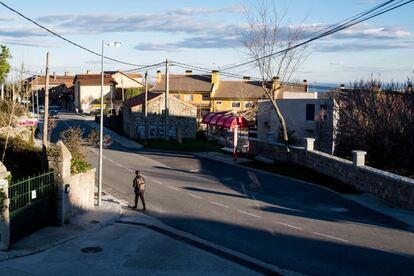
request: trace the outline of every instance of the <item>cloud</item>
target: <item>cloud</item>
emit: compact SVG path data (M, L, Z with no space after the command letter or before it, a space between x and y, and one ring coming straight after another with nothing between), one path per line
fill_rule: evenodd
M389 41L385 42L367 41L354 41L352 42L348 42L332 44L315 45L312 49L318 52L336 52L340 51L343 52L347 52L351 51L358 52L372 50L384 50L407 49L414 49L414 42L410 41Z
M49 42L50 41L41 40L30 38L25 38L17 37L19 38L1 37L0 35L0 40L3 44L10 45L14 45L32 47L55 47L59 46L58 44Z

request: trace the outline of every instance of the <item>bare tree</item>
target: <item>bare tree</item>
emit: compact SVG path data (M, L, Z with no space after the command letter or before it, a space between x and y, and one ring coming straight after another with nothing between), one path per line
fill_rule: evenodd
M353 83L350 89L344 89L332 95L338 104L339 119L338 124L337 146L336 155L347 157L352 150L357 149L361 149L367 151L367 160L370 165L379 168L414 177L414 170L412 163L414 156L414 94L412 91L412 83L410 79L406 83L400 84L396 83L384 84L379 81L371 78L370 80L357 82Z
M256 60L256 65L259 71L262 83L262 87L278 117L283 133L283 140L286 146L286 151L289 152L288 143L288 133L284 117L279 108L277 102L277 97L284 87L289 81L293 74L304 61L306 57L306 46L296 48L291 46L296 45L301 39L303 32L303 24L295 25L287 25L286 18L288 7L281 11L277 7L275 1L269 0L261 0L258 5L249 7L246 11L245 14L249 26L247 31L242 37L242 42L248 50L250 56ZM278 54L273 54L283 49L291 49Z

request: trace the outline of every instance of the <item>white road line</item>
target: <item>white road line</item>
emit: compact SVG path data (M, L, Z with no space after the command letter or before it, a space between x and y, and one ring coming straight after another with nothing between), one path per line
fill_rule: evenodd
M214 201L210 201L211 204L217 205L225 208L229 208L229 206L224 205Z
M299 230L303 230L303 228L299 227L284 223L280 222L275 222L278 224L288 227L293 228Z
M119 163L115 162L116 165L120 167L124 167Z
M163 184L163 183L157 180L153 179L152 180L152 181L159 184Z
M189 193L187 193L188 195L193 197L196 198L201 199L203 198L196 195Z
M114 163L116 162L111 159L106 157L104 157L108 159L107 160L113 163Z
M312 232L312 234L328 238L344 242L349 243L349 242L350 241L346 240L332 236L321 233L316 232Z
M242 210L237 210L237 212L245 214L251 216L258 218L261 218L261 216L250 213Z
M126 171L133 172L133 170L129 168L125 168L128 170Z
M166 186L169 188L176 191L182 191L180 189L170 186Z

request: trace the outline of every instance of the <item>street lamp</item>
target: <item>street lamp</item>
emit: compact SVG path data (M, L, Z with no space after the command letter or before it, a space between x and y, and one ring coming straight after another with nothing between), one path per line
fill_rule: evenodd
M101 57L101 91L100 112L100 126L99 147L99 152L98 173L98 200L97 205L99 206L101 205L102 191L102 163L103 143L103 110L104 98L104 94L103 89L104 91L104 45L109 46L118 47L122 46L120 42L109 42L102 40Z

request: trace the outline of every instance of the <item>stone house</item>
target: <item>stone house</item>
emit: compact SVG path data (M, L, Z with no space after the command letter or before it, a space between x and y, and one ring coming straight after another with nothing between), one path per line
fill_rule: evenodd
M337 118L337 112L335 104L332 99L319 97L317 93L307 93L314 96L312 98L292 98L286 97L278 100L277 102L286 122L288 132L293 132L293 136L298 140L299 144L303 144L304 138L310 137L315 138L315 149L331 154L334 152L334 144L336 132ZM268 142L276 142L281 131L280 124L275 111L272 106L270 100L259 100L258 104L257 119L257 125L258 139Z
M74 86L74 105L77 110L82 113L89 113L100 108L101 86L101 74L92 74L88 73L86 74L77 74L75 77L73 82ZM111 103L111 100L115 94L115 88L117 83L110 74L104 74L104 83L103 90L105 101L105 107Z
M195 138L197 124L196 123L197 108L194 106L178 99L171 94L169 97L169 114L167 123L168 127L168 136L173 139L177 137L177 132L180 132L182 138ZM132 139L143 139L145 136L145 120L144 116L145 100L145 94L143 93L124 102L123 123L123 130L126 136ZM147 133L149 139L157 139L164 138L165 126L165 117L164 113L165 107L165 93L149 92L147 98Z

